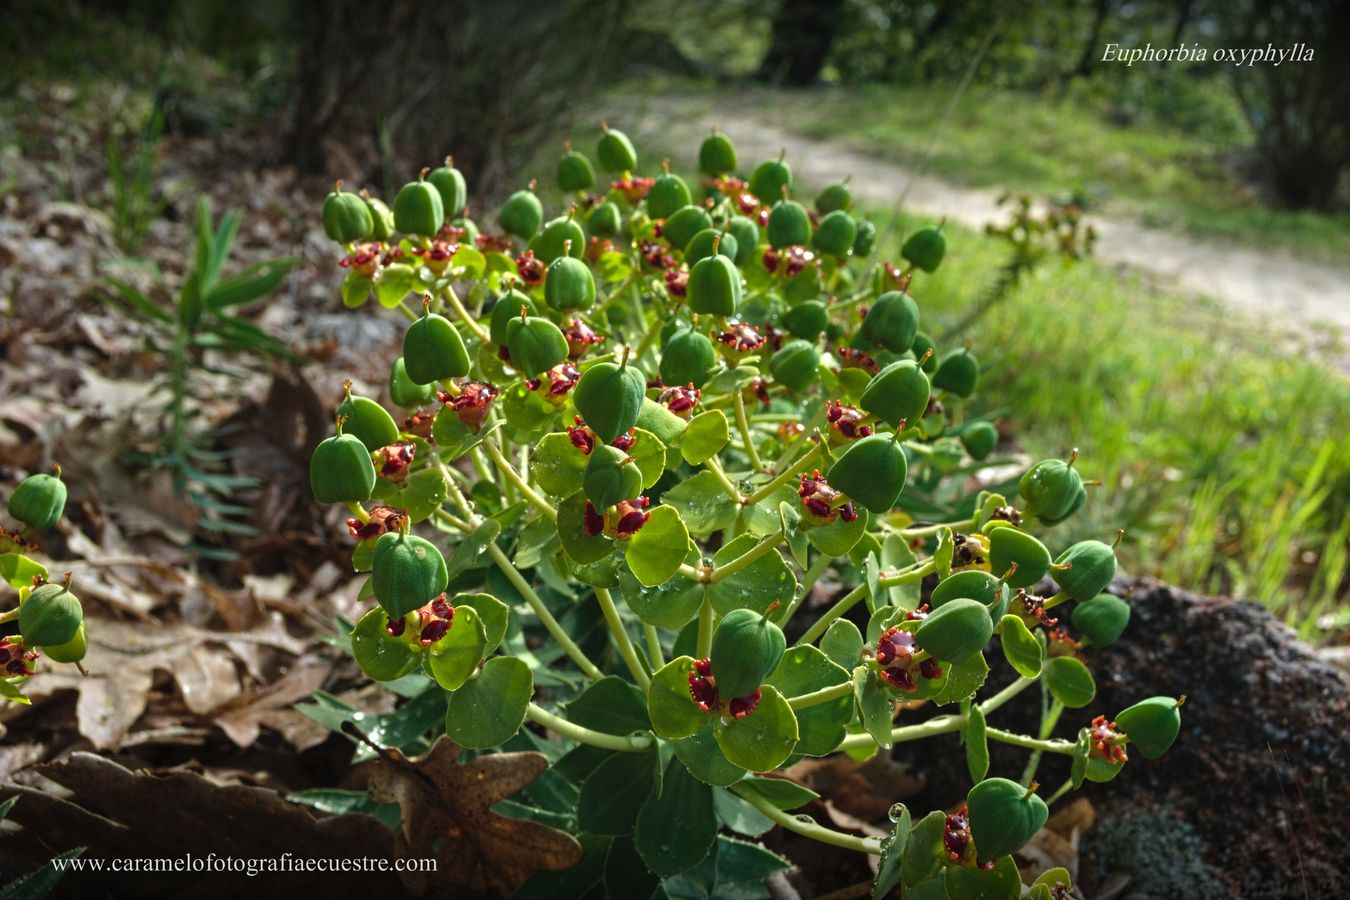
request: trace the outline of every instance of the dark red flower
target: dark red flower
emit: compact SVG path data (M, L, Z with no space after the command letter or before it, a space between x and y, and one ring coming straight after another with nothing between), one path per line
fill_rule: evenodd
M689 272L682 268L670 268L665 271L664 276L668 292L673 296L680 297L686 297L689 277Z
M338 262L339 267L348 268L355 272L368 277L374 276L381 266L381 258L384 248L379 241L355 245L352 253Z
M843 499L843 495L828 484L818 470L814 470L810 475L804 474L800 477L798 492L802 505L809 515L820 524L832 522L839 517L840 511L834 506ZM850 503L850 514L856 518Z
M654 183L654 178L631 176L627 178L611 182L611 188L620 191L631 205L636 205L644 199Z
M1113 721L1108 721L1105 716L1097 716L1091 721L1090 732L1091 747L1089 753L1090 757L1104 760L1110 764L1125 763L1128 759L1124 743L1124 736L1117 729L1117 724Z
M673 413L686 419L690 418L701 396L701 392L691 383L684 387L672 387L664 389L658 396L658 402L666 407Z
M630 537L642 528L650 518L650 514L644 511L650 506L650 500L644 496L635 499L622 501L615 506L616 514L615 537L620 538Z
M491 383L476 381L463 383L459 395L452 395L447 392L438 392L437 397L446 407L452 410L463 424L475 431L479 431L492 403L500 395L500 390Z
M743 718L751 714L757 706L761 698L762 690L757 688L753 693L744 696L731 699L727 705L730 716L737 719Z
M718 706L716 683L713 676L709 659L703 659L695 662L693 671L688 676L690 694L703 712L710 712Z
M743 356L761 349L767 340L755 326L742 322L730 322L726 331L719 332L715 339L735 356Z
M952 864L965 865L974 861L975 852L972 843L967 810L964 806L955 812L946 816L944 827L943 844L949 860Z
M435 273L439 274L445 271L454 255L458 250L458 244L451 243L443 240L433 240L430 248L415 248L410 252L423 259L428 269Z
M871 356L865 351L840 345L836 350L836 354L841 361L841 368L860 368L875 373L880 371L880 367Z
M509 255L515 248L515 242L507 235L489 235L481 234L475 239L479 249L485 252L497 252Z
M563 332L568 344L570 360L578 360L583 356L594 346L603 342L606 338L599 334L587 324L578 318L573 318Z
M585 425L583 420L579 416L574 418L574 426L566 430L571 444L585 455L589 455L598 441L598 437Z
M391 481L400 482L406 478L416 452L415 444L407 441L399 441L375 451L379 475Z
M848 440L853 440L871 435L874 431L870 426L859 423L866 418L866 413L853 405L844 406L837 399L827 405L827 420L832 428L842 437Z
M543 279L546 267L545 263L535 255L532 250L527 250L516 258L516 266L522 280L529 285L539 284Z
M593 537L598 536L604 532L605 520L594 508L590 501L586 501L583 516L583 529L586 535Z
M362 540L370 540L388 532L398 532L407 514L407 510L383 506L379 506L369 511L368 522L363 523L357 518L347 518L346 523L352 536Z
M7 676L31 676L33 672L33 664L39 657L39 653L35 650L26 650L22 637L18 635L0 637L0 664Z

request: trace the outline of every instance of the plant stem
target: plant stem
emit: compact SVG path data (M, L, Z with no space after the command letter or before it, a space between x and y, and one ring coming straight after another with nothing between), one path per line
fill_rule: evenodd
M775 549L786 537L781 527L778 531L764 537L754 546L738 557L714 568L709 578L709 583L715 583L745 569Z
M838 684L829 686L810 693L788 698L789 705L795 710L803 709L822 704L841 697L851 695L853 691L853 684L851 680Z
M652 746L653 740L650 733L642 732L624 736L609 734L580 726L550 712L531 701L527 708L527 717L532 721L562 736L583 744L604 749L627 752L637 752L645 750Z
M834 561L833 557L822 553L815 558L805 572L797 593L776 621L780 627L786 625L809 594L818 580Z
M965 725L966 715L956 714L937 717L915 725L894 728L891 733L892 743L900 743L958 731ZM1038 683L1038 679L1019 678L997 694L982 703L977 704L981 711L987 715L1006 703L1030 686ZM834 752L862 748L874 743L874 739L868 734L849 735L836 747Z
M466 310L452 286L447 285L444 294L452 308L469 329L482 343L487 344L490 340L489 332L480 325Z
M620 653L639 688L645 692L650 684L650 677L642 663L622 621L611 594L607 589L598 587L594 591L610 630L618 646Z
M743 501L744 505L750 506L763 499L781 486L790 482L804 466L808 465L822 452L819 443L784 467L782 472L769 482L756 489L752 494Z
M901 529L893 532L899 536L908 540L935 535L945 528L970 527L971 521L967 519L955 522L941 523L913 528Z
M573 662L592 680L600 680L604 673L590 660L546 607L542 600L504 553L495 543L488 543L487 552L494 562L525 600L550 634Z
M710 457L704 464L708 471L712 472L724 491L737 503L743 503L744 499L738 489L730 480L722 467L715 457Z
M5 623L13 621L17 619L19 615L19 608L18 607L0 614L0 623Z
M369 515L362 505L356 501L350 501L348 504L348 509L357 520L363 524L369 523Z
M1048 745L1048 739L1059 719L1065 707L1058 700L1054 700L1043 718L1040 733L1040 743ZM1035 747L1021 780L1024 785L1030 785L1034 777L1040 761L1042 752L1046 746ZM1073 743L1064 742L1069 749L1065 751L1051 751L1072 753Z
M1063 782L1058 789L1045 800L1047 806L1054 803L1072 788L1072 779L1070 778Z
M755 470L761 472L765 470L763 463L755 446L747 416L742 393L738 390L733 392L734 407L737 424L748 456L752 466Z
M990 739L1013 745L1035 750L1037 758L1041 752L1048 752L1066 755L1072 755L1075 746L1073 742L1058 740L1041 740L991 727L987 727L986 732Z
M522 476L506 458L494 440L489 440L482 442L489 456L508 481L520 491L523 497L533 505L550 520L556 522L557 518L557 512L554 506L532 489Z
M821 636L833 621L841 616L851 608L866 595L866 585L859 585L842 597L813 624L807 630L796 643L800 645L811 644Z
M738 785L734 785L729 789L748 802L774 822L788 830L812 839L835 846L874 855L880 855L880 843L877 838L849 835L821 825L808 817L799 817L783 811Z
M936 569L936 563L932 558L888 576L881 577L877 580L881 587L893 587L920 581Z
M704 597L699 612L696 652L697 659L704 659L709 656L711 646L713 630L714 611L711 604L708 588L704 587Z
M644 624L643 628L652 667L658 669L665 665L664 653L661 646L659 635L655 626Z

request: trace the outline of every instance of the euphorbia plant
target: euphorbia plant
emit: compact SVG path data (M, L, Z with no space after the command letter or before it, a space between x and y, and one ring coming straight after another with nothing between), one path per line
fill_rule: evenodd
M1114 717L1083 715L1077 742L1050 737L1061 715L1090 707L1096 687L1077 649L1112 644L1128 622L1129 604L1103 593L1116 571L1113 545L1087 540L1055 557L1033 532L1071 516L1088 496L1075 459L1042 461L1025 474L1012 497L965 487L998 445L996 428L965 413L981 372L970 346L939 348L921 330L922 279L943 262L947 241L939 225L906 240L899 265L869 266L876 229L853 215L847 181L826 187L810 211L795 199L787 156L765 161L743 182L732 141L714 130L697 154L704 177L697 193L666 162L654 179L637 175L636 150L622 133L605 127L596 156L611 185L601 194L591 161L569 145L557 169L566 207L547 222L534 184L510 196L491 226L466 218L464 179L450 164L403 187L392 207L339 189L325 201L324 228L344 249L344 303L359 308L369 300L409 320L400 358L390 360L389 397L400 415L348 390L336 411L337 433L316 450L310 472L317 499L349 506L354 569L370 575L361 596L374 602L350 635L353 656L368 676L442 694L448 739L477 752L516 742L527 721L572 750L558 761L571 800L532 814L584 837L613 896L645 896L733 848L718 833L778 825L829 844L880 856L877 896L904 882L915 897L1059 896L1062 869L1024 888L1012 859L1046 820L1047 804L1086 781L1114 779L1132 746L1153 757L1176 738L1179 700L1150 698ZM816 795L771 774L805 756L886 752L897 743L951 732L963 735L973 788L920 819L898 805L889 839L852 836L791 812ZM1039 734L1020 735L987 724L998 709L1037 684L1047 699ZM988 740L1026 747L1032 758L1018 779L989 777ZM1044 753L1072 758L1071 778L1050 792L1034 782ZM804 602L825 575L855 585L822 611ZM1019 677L986 692L987 652L1003 653ZM915 708L931 705L946 710L910 724Z

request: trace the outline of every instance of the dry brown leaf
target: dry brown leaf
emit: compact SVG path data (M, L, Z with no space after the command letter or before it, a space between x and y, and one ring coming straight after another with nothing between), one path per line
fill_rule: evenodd
M307 698L324 685L333 667L331 660L307 655L301 658L280 680L265 688L231 702L215 716L215 722L233 742L242 747L250 746L258 737L261 726L266 725L280 732L299 752L323 741L329 734L328 730L290 708L294 703Z
M788 776L801 782L830 800L839 810L864 821L878 821L885 816L894 802L903 801L917 794L924 786L923 779L913 773L909 766L894 760L888 755L878 754L861 763L844 755L822 758L805 758L784 771Z
M396 838L395 851L404 858L437 857L442 876L454 875L453 897L508 897L537 869L564 870L576 864L581 858L581 845L570 835L539 823L499 816L489 807L523 789L545 772L549 763L541 753L511 752L480 756L463 766L457 761L461 749L448 739L441 739L424 756L409 760L392 750L372 765L368 788L372 800L399 803L403 828ZM403 884L413 893L422 897L431 883L424 873L403 873Z

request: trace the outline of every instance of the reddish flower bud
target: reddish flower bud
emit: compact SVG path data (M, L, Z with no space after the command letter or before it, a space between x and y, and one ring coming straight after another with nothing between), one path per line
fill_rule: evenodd
M527 250L516 259L517 269L522 280L529 285L539 284L543 279L546 267L543 261L535 256L533 250Z
M578 360L588 352L590 348L604 341L604 336L598 334L588 325L578 318L573 318L564 332L569 349L569 359Z
M415 455L416 447L412 442L400 441L382 448L375 453L380 476L394 482L401 482L406 478Z
M1105 716L1097 716L1092 721L1090 727L1090 739L1091 745L1089 756L1113 764L1126 762L1128 758L1124 744L1125 737L1118 731L1116 722L1107 720Z
M658 402L666 407L673 413L687 420L691 415L701 396L701 391L695 388L692 383L684 387L673 387L664 389L658 397Z
M500 390L489 382L471 381L463 384L460 393L455 397L446 392L438 392L437 397L446 407L452 410L463 424L475 431L479 431L492 403L500 395Z

